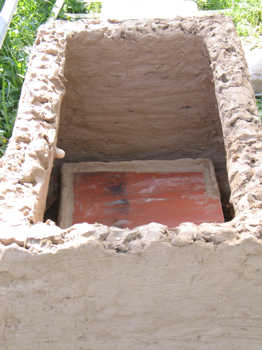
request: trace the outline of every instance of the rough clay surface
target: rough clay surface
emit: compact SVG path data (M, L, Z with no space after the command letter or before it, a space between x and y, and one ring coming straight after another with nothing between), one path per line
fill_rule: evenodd
M0 349L46 349L136 349L214 349L233 350L260 349L262 341L261 330L262 309L261 284L262 252L261 241L262 207L261 166L262 136L260 123L241 45L231 21L223 17L216 17L142 21L130 21L122 23L86 22L75 24L50 24L40 29L26 77L14 131L5 156L1 159L0 226ZM164 226L154 223L129 231L98 225L80 224L63 230L51 222L41 223L48 184L54 158L63 156L63 152L56 149L57 133L65 80L64 76L65 52L75 34L88 41L89 32L95 31L92 41L113 33L124 41L132 40L135 47L135 35L172 35L172 30L199 46L200 39L204 41L214 83L214 89L224 137L231 198L236 214L232 221L224 224L202 224L198 226L186 222L172 231Z
M155 237L155 241L142 252L124 254L119 248L119 254L102 246L106 244L92 236L88 237L88 226L85 235L80 237L78 227L71 231L74 235L74 244L55 242L49 254L31 254L13 245L1 250L0 279L1 283L0 296L0 345L1 349L20 350L37 349L46 350L129 349L154 350L163 349L208 350L212 349L221 350L260 350L262 340L261 329L262 309L261 305L262 267L262 244L252 239L216 246L211 243L197 242L178 247L172 245L172 240L175 236L168 236L164 228ZM117 231L111 237L113 243L119 237Z

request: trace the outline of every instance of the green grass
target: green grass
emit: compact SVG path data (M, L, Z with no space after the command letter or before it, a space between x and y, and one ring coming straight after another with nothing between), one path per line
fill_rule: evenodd
M195 0L195 1L197 4L199 9L206 10L214 10L230 8L232 5L233 0Z
M100 13L101 11L102 6L101 2L92 2L88 5L80 1L76 0L65 0L64 6L63 7L59 15L59 19L71 19L68 15L64 15L67 13L72 14L81 14L96 13Z
M35 39L37 29L41 23L45 22L49 15L55 0L19 0L17 11L12 20L5 40L0 53L0 155L2 155L9 139L11 135L14 122L16 115L22 85L24 80L30 48ZM4 0L0 0L0 8L3 4Z
M259 113L260 118L262 121L262 95L261 97L257 97L257 105Z
M228 15L232 17L237 29L239 36L253 36L258 38L262 33L262 5L261 0L247 0L244 2L236 2L231 11Z
M261 0L195 0L199 8L203 10L216 10L231 9L225 14L231 16L236 26L238 32L240 36L255 36L259 37L262 33L262 4Z

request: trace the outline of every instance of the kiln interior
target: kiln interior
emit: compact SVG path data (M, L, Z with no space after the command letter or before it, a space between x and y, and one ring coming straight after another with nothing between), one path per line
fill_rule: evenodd
M222 200L224 215L227 221L232 219L232 212L229 202L230 191L228 183L224 142L212 73L210 67L209 56L203 39L195 35L185 35L169 32L165 35L144 35L138 41L128 36L128 30L120 33L118 37L95 30L87 33L83 32L72 35L67 42L66 62L65 67L66 93L62 103L59 129L58 146L66 152L65 162L96 161L159 160L171 160L183 158L206 158L212 160L214 165ZM61 162L56 160L52 176L47 204L46 218L56 220L59 197L60 170Z

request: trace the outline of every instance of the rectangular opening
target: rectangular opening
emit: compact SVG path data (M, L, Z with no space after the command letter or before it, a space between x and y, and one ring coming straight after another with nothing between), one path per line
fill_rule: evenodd
M174 160L184 158L200 158L209 159L213 162L220 191L225 220L232 220L232 211L229 202L230 193L227 175L224 142L208 54L203 38L193 35L183 35L168 31L158 35L146 35L135 41L127 29L115 36L109 31L101 34L101 30L93 30L86 33L77 33L68 39L65 65L66 93L62 105L59 129L58 146L66 151L66 157L62 162L99 161L103 162L141 160ZM59 204L59 184L61 161L56 161L51 186L46 215L56 221Z
M173 161L145 161L111 162L106 163L96 162L66 163L62 169L62 201L59 214L59 225L64 228L79 223L87 222L92 224L96 223L123 228L132 228L154 222L161 223L169 227L175 227L184 222L191 222L195 224L200 224L204 222L224 222L218 187L213 166L211 161L202 159L182 159Z

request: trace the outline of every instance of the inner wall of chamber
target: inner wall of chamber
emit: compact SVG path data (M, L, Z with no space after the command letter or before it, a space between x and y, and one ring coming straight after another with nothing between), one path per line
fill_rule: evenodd
M68 41L65 70L66 86L66 93L62 104L59 129L58 146L66 151L64 162L96 161L157 160L187 158L210 158L214 164L226 221L232 219L232 213L229 204L230 189L228 183L224 142L207 50L201 37L184 35L145 37L135 41L120 38L114 39L96 35L96 31L74 35ZM49 196L54 196L47 208L46 218L56 220L59 197L59 176L61 161L55 163L50 185Z

